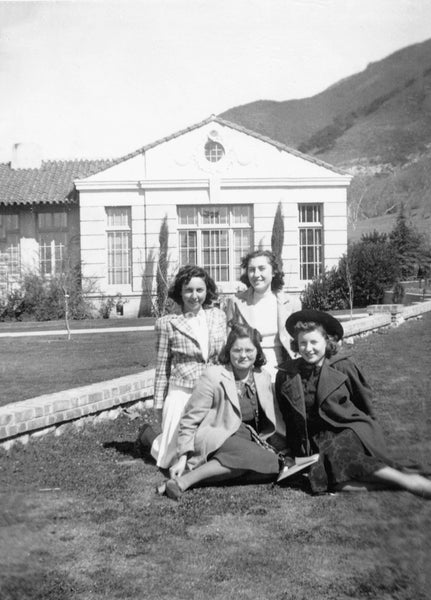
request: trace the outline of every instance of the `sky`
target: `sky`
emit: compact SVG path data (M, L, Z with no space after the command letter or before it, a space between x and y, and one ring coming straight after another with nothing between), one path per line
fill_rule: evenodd
M235 106L263 99L282 101L313 96L343 78L361 71L371 62L380 60L399 49L431 38L431 0L217 0L51 1L0 1L0 162L9 161L13 144L30 142L39 145L43 159L93 158L117 157Z

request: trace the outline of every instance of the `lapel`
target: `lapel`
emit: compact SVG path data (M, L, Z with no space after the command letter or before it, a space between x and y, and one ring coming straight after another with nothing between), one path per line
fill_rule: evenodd
M317 396L319 405L347 380L346 375L339 371L331 367L327 359L325 359L322 366L317 388Z
M227 399L229 400L234 407L236 411L240 414L240 408L239 401L237 393L235 381L233 373L230 367L226 366L222 371L221 376L222 385L225 391Z
M251 312L253 304L252 305L253 289L254 288L250 287L238 296L237 297L236 306L243 320L248 324L253 320Z
M265 374L262 373L262 371L254 370L254 379L257 393L259 401L266 415L273 424L277 423L276 422L275 413L273 397L268 388L268 379Z
M287 376L282 385L282 389L283 395L285 395L292 407L306 419L305 401L302 384L301 377L298 371L298 359L288 364Z
M184 335L188 337L194 341L196 345L198 344L194 336L194 333L189 323L189 318L185 317L186 316L182 314L180 314L173 318L171 322L172 326Z

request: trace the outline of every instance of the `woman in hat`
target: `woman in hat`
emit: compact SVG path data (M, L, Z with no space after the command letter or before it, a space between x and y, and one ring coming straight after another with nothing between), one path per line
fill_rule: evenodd
M286 328L293 339L292 347L301 357L286 363L276 378L276 397L286 425L287 442L291 456L296 457L319 453L319 460L309 468L308 477L312 492L339 491L391 488L405 489L418 496L431 499L431 481L420 474L403 469L388 457L381 429L375 418L371 402L372 396L370 388L360 371L347 353L337 354L343 335L343 328L338 320L325 312L308 309L293 313L286 321Z
M299 306L293 306L293 301L282 292L284 276L273 253L267 250L256 250L246 255L241 262L243 273L240 279L248 288L244 291L239 293L233 298L228 301L226 310L228 322L232 321L245 323L250 327L257 329L262 337L262 346L267 362L265 368L271 375L273 382L275 378L277 365L283 362L291 352L290 343L290 338L285 329L286 318Z

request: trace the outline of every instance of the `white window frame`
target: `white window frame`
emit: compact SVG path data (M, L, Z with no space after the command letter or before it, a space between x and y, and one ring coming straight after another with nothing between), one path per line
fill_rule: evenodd
M253 225L253 206L249 204L221 205L181 205L177 206L178 222L178 235L179 263L181 267L187 264L197 264L206 269L217 283L224 284L238 282L241 273L240 266L241 258L253 249L254 236ZM213 232L227 233L226 244L222 249L228 252L227 262L223 264L215 262L206 264L204 252L209 250L205 245L205 236L210 238ZM221 209L226 215L226 223L209 223L204 221L204 213L210 211L216 212ZM181 211L189 209L193 214L189 222L181 222ZM194 238L196 243L183 246L181 238L188 234L190 241ZM236 211L244 211L245 208L244 222L236 221L235 216ZM243 243L238 246L236 242L238 236L248 236L249 243ZM227 278L219 277L225 269L227 273ZM187 258L183 259L183 253L187 253Z
M225 150L223 145L219 141L209 139L205 144L204 149L205 157L208 162L212 163L216 163L223 159L225 155Z
M304 203L298 205L299 246L299 275L301 281L311 281L314 277L318 276L323 272L324 264L324 242L323 203Z
M132 231L131 220L132 218L130 206L113 206L109 207L105 207L106 217L107 271L107 282L109 286L130 286L132 281ZM112 245L115 239L120 240L119 248Z
M64 271L64 261L66 257L68 222L68 214L66 210L51 209L37 212L37 222L39 249L39 265L41 276L51 277Z

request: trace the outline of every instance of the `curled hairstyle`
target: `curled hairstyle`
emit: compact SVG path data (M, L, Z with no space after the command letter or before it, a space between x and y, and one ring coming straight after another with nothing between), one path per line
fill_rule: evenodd
M272 268L273 274L271 285L271 291L276 292L282 289L284 284L284 275L282 270L281 270L276 257L274 253L268 250L257 250L247 254L241 261L241 268L243 272L239 280L248 287L252 287L247 273L250 260L259 257L265 257Z
M326 331L322 324L311 321L302 322L304 321L298 321L294 327L294 335L291 341L291 348L295 353L299 353L299 349L298 338L300 333L308 333L315 330L320 331L326 340L326 349L325 354L326 358L329 358L337 353L339 349L340 343L336 336L330 336Z
M187 285L193 277L197 277L202 279L205 283L207 291L203 306L210 306L217 297L217 290L215 282L205 270L200 267L193 265L187 265L180 268L173 283L169 289L168 296L181 306L183 305L182 296L182 291L183 285Z
M233 321L229 321L228 326L231 328L225 345L219 355L219 362L225 365L230 364L230 352L234 344L238 339L249 338L257 350L256 357L254 363L254 367L259 368L267 363L266 359L261 346L262 335L255 329L251 328L247 325Z

